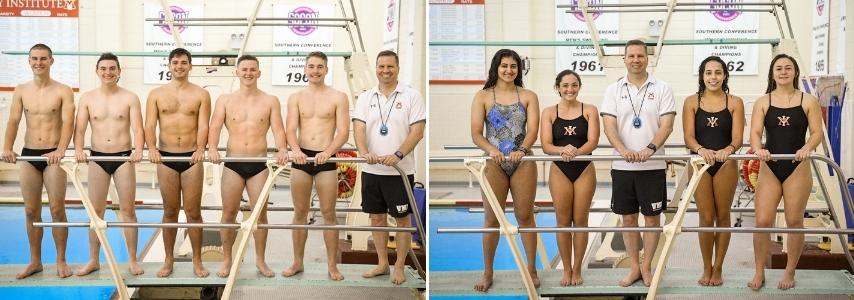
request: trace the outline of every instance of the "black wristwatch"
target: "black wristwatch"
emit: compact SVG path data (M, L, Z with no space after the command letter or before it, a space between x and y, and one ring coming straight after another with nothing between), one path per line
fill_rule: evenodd
M404 154L400 151L399 150L395 152L394 151L394 155L398 157L398 158L402 160L404 158Z
M646 146L646 147L654 151L655 153L657 150L657 146L653 143L651 143Z

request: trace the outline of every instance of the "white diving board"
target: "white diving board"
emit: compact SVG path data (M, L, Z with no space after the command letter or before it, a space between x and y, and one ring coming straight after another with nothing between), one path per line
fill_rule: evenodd
M283 277L280 273L287 265L273 262L270 266L276 273L276 277L268 278L260 275L254 264L246 264L242 265L236 280L236 286L309 286L332 287L363 287L425 289L426 283L410 266L406 267L406 282L400 285L396 285L390 282L390 275L385 275L367 279L360 276L364 272L370 270L375 265L340 264L338 266L345 278L341 281L333 281L328 277L326 264L306 264L304 272L292 277ZM215 273L220 264L216 262L209 262L205 264L211 274L205 278L197 278L193 272L192 262L176 262L172 276L164 278L157 277L156 273L163 264L159 262L146 262L141 264L145 270L145 274L138 276L134 276L127 272L127 264L120 264L126 286L137 287L213 286L225 286L227 279L218 277ZM44 271L24 279L19 280L15 278L16 273L24 269L26 265L20 264L0 265L0 287L36 287L59 286L114 286L109 268L102 263L101 269L86 276L73 276L66 278L57 278L55 265L45 265ZM71 265L73 270L79 269L82 265Z
M814 295L845 294L854 295L854 277L845 270L796 270L796 287L785 291L777 288L777 283L782 277L783 269L766 269L766 284L760 291L754 292L745 285L753 276L753 270L725 270L723 285L715 287L700 286L696 281L702 273L702 269L690 268L668 268L658 288L658 295L677 294L758 294ZM560 285L563 269L537 270L542 284L536 291L542 296L559 296L582 295L590 296L629 295L647 295L648 289L639 281L628 287L620 287L617 282L625 276L629 269L583 269L584 284L577 286L564 287ZM430 272L430 296L526 296L526 290L516 269L515 270L495 271L493 284L487 294L473 290L474 283L481 278L482 271Z

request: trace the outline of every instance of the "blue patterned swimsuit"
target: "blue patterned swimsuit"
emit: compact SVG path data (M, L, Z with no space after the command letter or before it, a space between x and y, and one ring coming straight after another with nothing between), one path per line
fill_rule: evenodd
M493 107L487 112L486 119L486 137L490 144L498 148L500 152L506 156L511 152L519 148L526 136L527 116L526 110L521 101L517 87L516 86L517 102L513 104L507 105L497 103L495 96L495 91L493 87ZM512 176L518 166L518 163L504 162L499 165L508 176Z

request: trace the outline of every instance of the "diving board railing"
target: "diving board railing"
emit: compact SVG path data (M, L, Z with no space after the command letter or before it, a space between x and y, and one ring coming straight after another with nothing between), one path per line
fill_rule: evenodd
M837 217L837 213L829 197L824 197L836 229L784 228L742 228L710 227L682 227L683 215L688 211L687 207L701 176L709 166L702 158L696 155L654 155L648 160L688 160L694 171L688 183L688 187L682 191L681 198L673 200L678 202L678 208L672 221L662 227L644 227L626 228L622 227L550 228L519 228L509 222L498 204L496 197L484 175L486 161L492 159L487 157L446 156L442 157L431 157L429 162L463 162L478 180L494 214L499 221L499 228L438 228L438 233L454 233L497 232L506 236L527 294L530 299L539 299L540 295L527 270L516 241L516 235L520 233L561 232L662 232L664 236L664 244L655 269L651 286L647 291L647 298L654 299L665 270L664 265L668 259L673 240L682 232L732 232L736 233L757 232L783 232L837 234L842 247L847 249L845 234L854 234L854 229L843 229ZM842 187L846 186L842 170L835 162L825 156L814 154L809 156L813 168L817 168L814 161L821 160L837 172L838 184ZM623 160L623 157L615 155L582 155L574 158L575 161L608 161ZM561 156L524 156L522 161L563 161ZM751 160L758 159L757 155L730 155L728 160ZM794 160L795 154L773 154L770 159L779 160ZM854 202L848 190L844 188L842 193L844 200L854 208ZM845 251L849 266L854 270L854 258L849 251ZM848 218L854 218L854 212L848 211ZM824 190L824 184L819 175L819 182ZM854 281L850 289L854 294Z
M253 52L247 52L242 54L252 55L258 57L306 57L309 52L293 51L276 52L270 51L257 51ZM169 52L153 52L121 51L119 52L111 52L117 56L134 57L168 57ZM236 51L223 51L221 52L192 52L193 57L236 57L240 54ZM51 55L58 56L100 56L104 52L94 51L54 51ZM352 52L323 52L330 57L348 57L352 56ZM7 55L29 55L29 51L23 50L10 50L0 52Z
M285 166L275 164L275 159L264 157L224 157L219 162L265 162L270 171L260 194L253 207L250 216L239 224L201 223L139 223L107 222L98 216L91 201L82 184L79 174L79 163L71 158L64 158L60 165L69 176L82 199L82 203L90 220L88 223L62 223L42 222L32 225L39 227L90 227L95 233L104 249L112 281L116 287L119 298L125 300L130 298L126 283L106 236L105 232L107 228L129 227L136 228L145 227L168 228L201 228L208 227L238 229L241 234L236 253L233 254L233 260L228 278L226 281L222 299L229 299L232 293L249 238L256 229L293 229L326 230L382 231L412 232L416 231L424 237L424 225L418 217L419 213L413 193L412 188L407 184L408 180L406 173L397 166L393 166L400 174L406 190L409 202L415 216L416 228L402 227L384 227L337 225L258 224L261 212L266 205L268 196L275 179ZM105 156L101 157L89 157L88 161L128 161L129 157L121 156ZM333 157L326 161L331 162L367 163L365 158L343 158ZM35 156L19 156L17 161L46 161L47 157ZM162 162L183 162L190 161L191 157L163 157ZM411 248L409 254L413 258L413 262L421 275L425 273ZM313 163L315 158L307 158L308 163ZM422 245L427 246L426 240Z
M605 55L604 46L624 46L627 41L616 41L602 40L599 36L599 32L593 20L593 13L633 13L666 12L660 34L657 38L645 41L646 45L655 47L650 60L650 67L656 67L660 56L661 50L664 45L698 45L721 44L770 44L775 47L782 46L788 49L797 49L794 40L794 34L785 1L755 2L740 2L734 5L747 6L751 8L740 7L738 11L751 12L764 12L771 13L775 19L782 39L712 39L680 40L665 40L673 14L677 12L719 11L732 9L711 7L715 4L691 2L681 2L677 0L668 0L663 2L643 3L619 3L615 4L597 3L590 3L586 0L579 0L573 5L557 5L556 9L566 9L566 13L581 13L590 33L590 40L584 41L430 41L429 46L498 46L502 47L517 46L592 46L596 52L600 64L606 67L622 67L622 60L613 55ZM788 27L788 39L781 22L778 9L782 10ZM720 3L721 7L728 3Z

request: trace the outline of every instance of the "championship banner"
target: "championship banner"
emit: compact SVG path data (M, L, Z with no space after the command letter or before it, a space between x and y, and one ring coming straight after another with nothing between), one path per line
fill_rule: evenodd
M596 50L591 46L572 46L570 47L555 47L555 74L566 69L572 70L581 75L605 75L604 68L599 62ZM590 41L592 38L583 14L579 12L568 13L566 8L557 8L558 5L571 5L570 10L579 10L579 0L555 0L555 37L557 41ZM599 35L600 40L619 40L619 13L598 13L591 7L589 11ZM588 5L599 4L619 4L619 0L588 0ZM622 50L614 47L605 47L605 55L617 55Z
M400 9L401 1L397 0L385 0L384 10L383 39L383 50L391 50L399 53L399 37L400 17Z
M738 4L746 1L743 0L709 0L709 8L719 10L695 12L695 22L694 39L755 39L759 37L759 25L758 18L755 12L742 12L746 7ZM694 45L694 51L693 64L691 68L694 75L698 75L699 64L709 56L719 56L725 63L730 75L758 75L758 45Z
M294 20L288 22L289 26L277 26L273 28L273 51L278 52L304 52L319 51L328 52L333 50L333 27L312 26L319 22L315 20ZM283 86L308 86L308 78L304 73L305 57L273 57L272 62L272 84ZM274 4L273 9L273 16L277 18L331 18L336 17L333 5L296 5ZM325 79L326 85L332 85L332 72L330 71ZM333 58L329 57L327 66L328 70L334 70Z
M810 75L824 75L828 74L828 50L829 34L830 18L829 5L828 0L813 0L812 29L812 45Z
M0 38L0 49L9 50L28 50L34 45L40 43L47 45L54 51L79 51L79 3L75 0L64 0L62 1L0 1L0 32L4 32ZM17 85L33 79L28 60L28 56L18 55L0 55L0 67L8 71L0 73L0 91L12 91ZM51 77L56 80L72 87L75 91L79 89L79 58L75 56L54 56L54 63L51 69Z
M143 23L144 42L143 51L148 52L170 52L178 46L168 26L157 26L153 24L166 24L163 10L161 5L154 3L144 3L144 13ZM143 62L143 76L145 84L166 84L173 78L168 66L169 64L168 57L163 57L144 57ZM181 26L181 22L176 22L174 28L179 33L185 49L189 50L191 53L203 51L203 26ZM185 18L204 18L204 6L200 3L192 4L178 4L169 6L174 19ZM149 22L144 19L157 17L158 21ZM197 56L195 64L199 64L201 58Z

